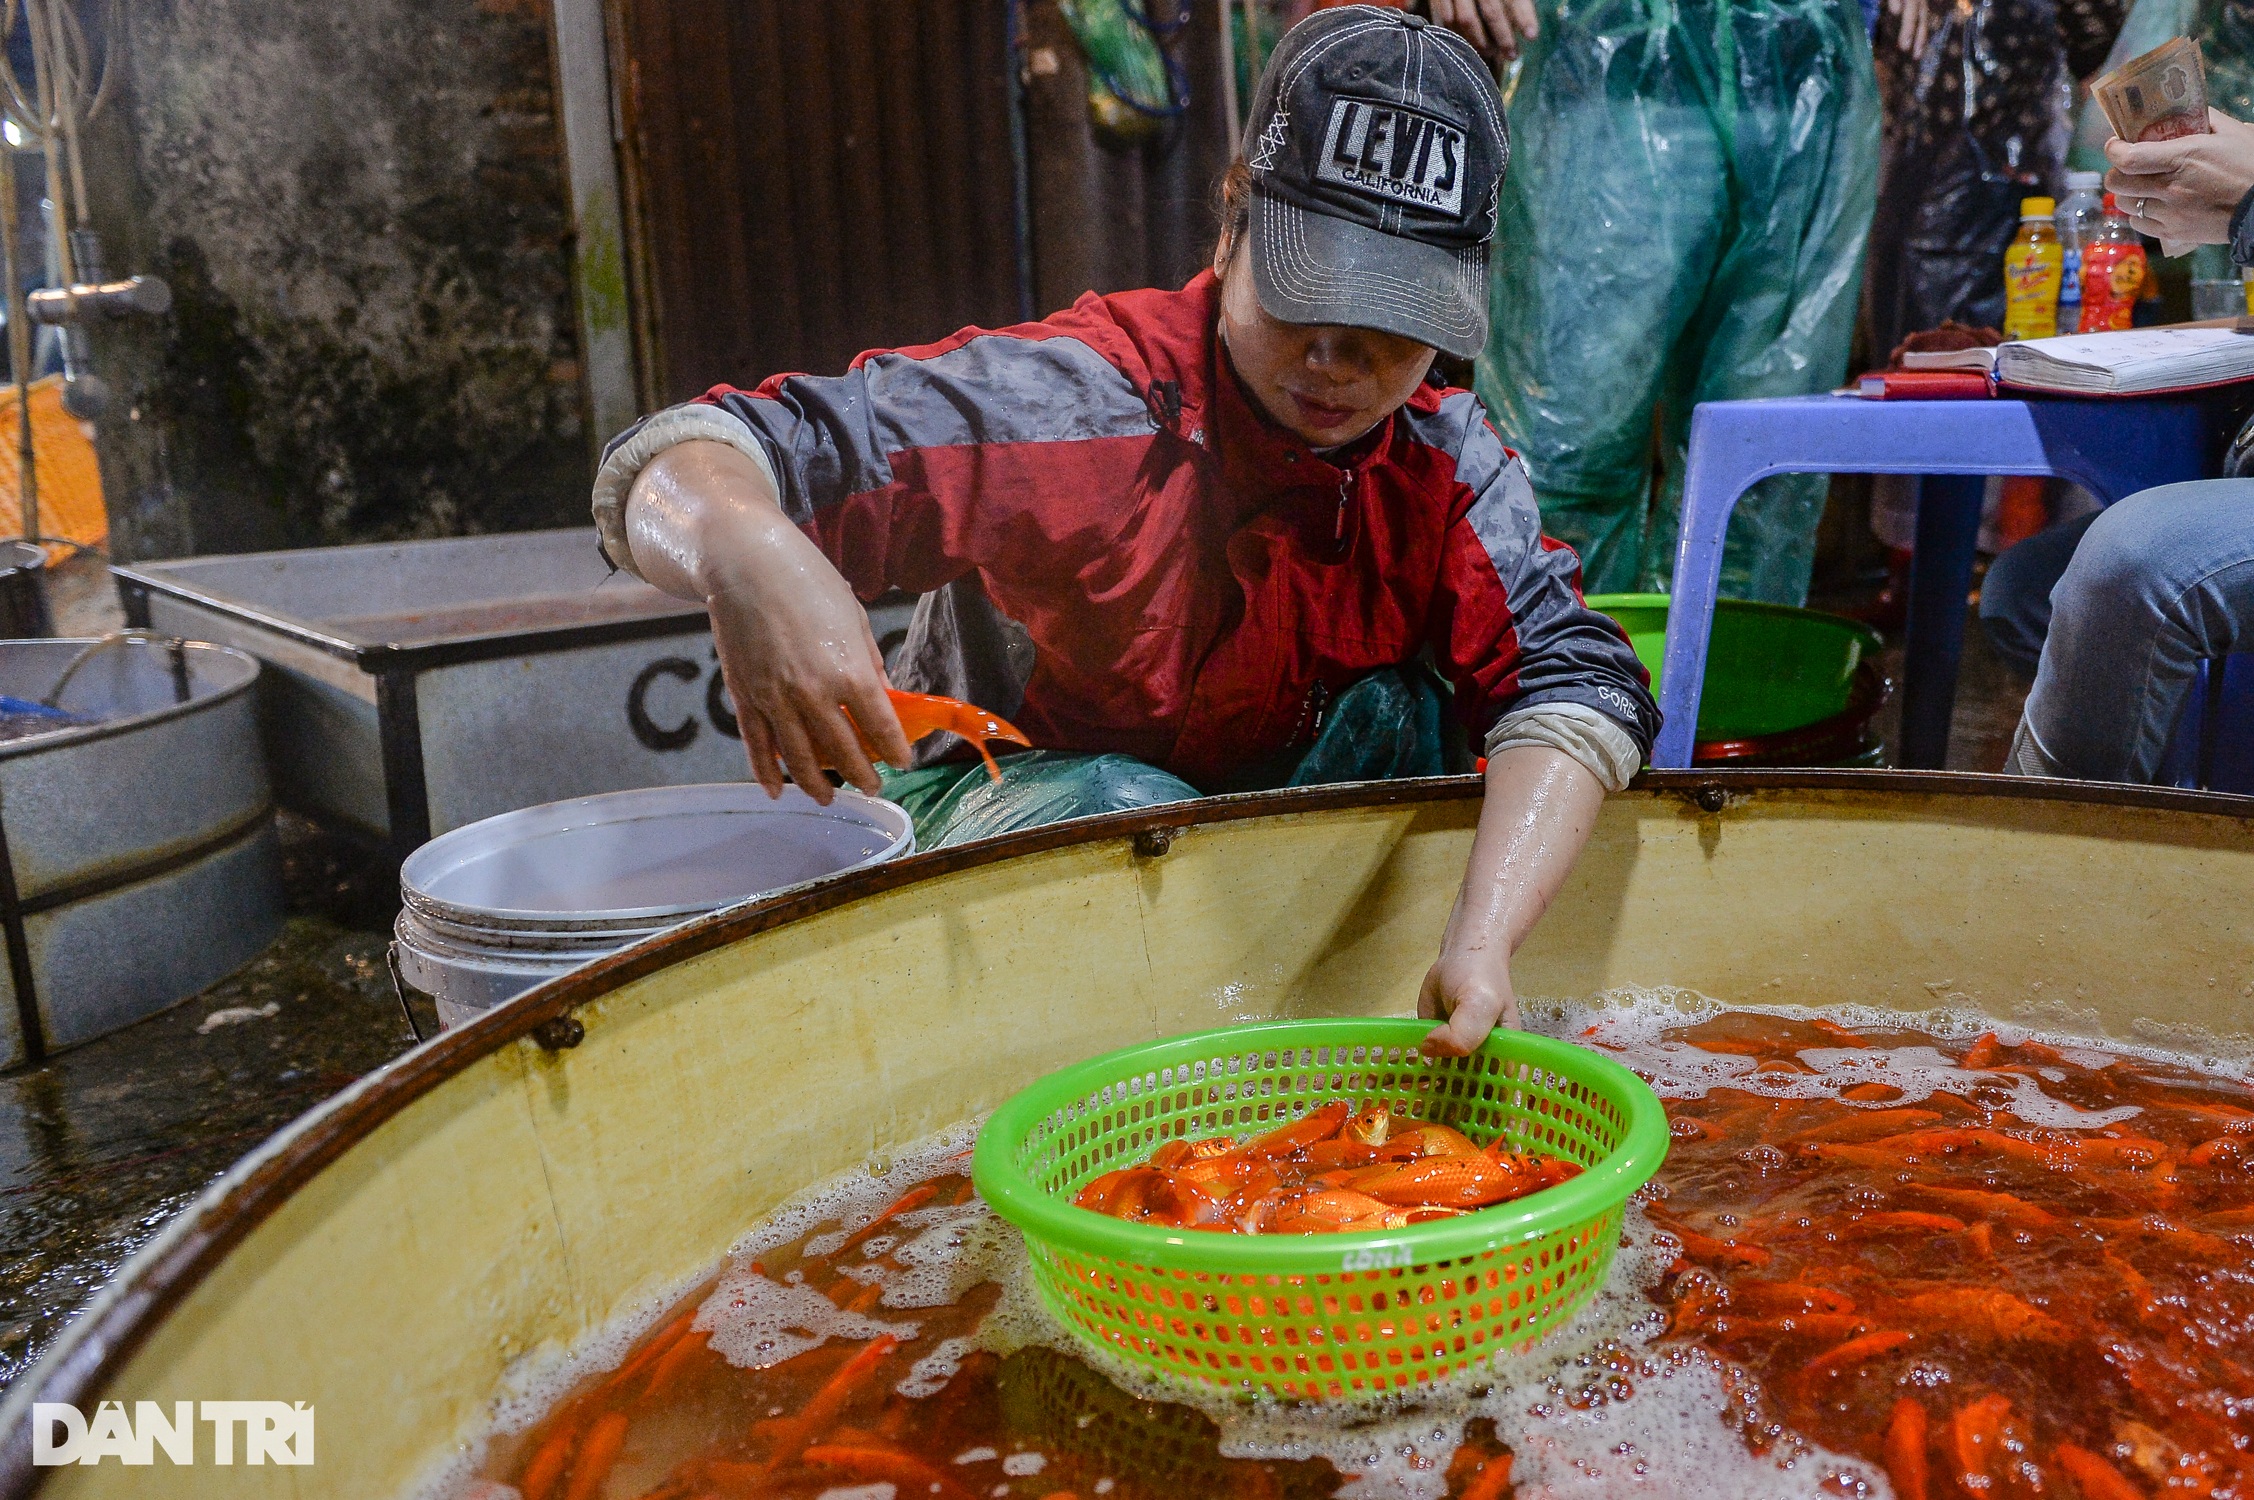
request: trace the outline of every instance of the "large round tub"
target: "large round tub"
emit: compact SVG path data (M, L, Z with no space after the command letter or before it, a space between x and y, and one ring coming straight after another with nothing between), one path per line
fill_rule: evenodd
M697 921L555 982L371 1075L255 1152L131 1261L59 1345L10 1392L0 1442L0 1493L90 1495L393 1497L407 1491L480 1422L512 1362L572 1340L715 1265L744 1227L801 1187L996 1105L1039 1073L1110 1048L1242 1018L1407 1010L1453 899L1479 806L1470 778L1221 799L928 853ZM1940 775L1806 772L1656 775L1608 803L1587 856L1516 965L1522 991L1571 996L1629 984L1680 984L1727 1001L1973 1008L2080 1032L2151 1038L2254 1031L2254 802L2224 797ZM31 1468L31 1402L304 1401L319 1414L316 1467Z

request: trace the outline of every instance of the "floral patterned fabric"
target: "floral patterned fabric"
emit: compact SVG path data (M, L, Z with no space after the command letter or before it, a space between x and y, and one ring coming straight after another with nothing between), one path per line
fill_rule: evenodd
M2061 192L2074 82L2100 69L2123 21L2125 0L1937 0L1934 31L1919 57L1907 57L1891 44L1892 18L1882 18L1877 57L1885 120L1882 175L1866 285L1872 348L1888 350L1904 336L1952 318L1976 326L1997 326L2003 314L2002 256L2017 229L2019 200L2028 195L2057 195Z

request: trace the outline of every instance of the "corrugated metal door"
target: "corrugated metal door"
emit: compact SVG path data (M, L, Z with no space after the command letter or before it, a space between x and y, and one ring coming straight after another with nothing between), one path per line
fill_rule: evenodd
M1035 301L1044 310L1067 305L1083 291L1181 285L1209 261L1215 229L1214 192L1233 154L1220 82L1218 0L1192 0L1190 22L1170 45L1189 82L1188 108L1158 139L1136 149L1106 145L1091 129L1087 107L1088 69L1055 0L1031 0L1023 7L1025 108L1028 125Z
M620 93L626 116L630 205L640 231L643 355L652 399L679 400L722 380L745 382L782 369L837 369L865 348L931 339L965 324L1014 322L1021 307L1009 91L1009 7L1001 0L621 0Z
M1176 48L1191 81L1191 110L1160 142L1126 151L1099 144L1087 122L1085 67L1053 0L617 0L613 61L620 87L645 402L683 399L723 380L744 384L780 370L835 370L865 348L932 340L967 324L997 325L1068 304L1083 291L1182 282L1210 249L1212 188L1229 157L1218 81L1217 0L1201 0ZM1023 85L1031 293L1020 281L1019 168L1012 151L1012 88Z

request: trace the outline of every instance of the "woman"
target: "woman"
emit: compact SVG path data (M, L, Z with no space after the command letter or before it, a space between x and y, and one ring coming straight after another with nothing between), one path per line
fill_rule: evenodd
M838 379L785 376L654 415L611 446L594 504L609 556L671 593L706 600L756 777L774 793L783 773L826 801L824 770L920 806L919 833L934 844L1049 820L1058 778L1081 778L1065 813L1121 809L1238 787L1441 770L1436 723L1421 727L1425 655L1450 679L1459 716L1487 751L1486 800L1465 884L1420 1001L1440 1050L1463 1053L1516 1013L1508 959L1564 880L1603 799L1638 768L1658 723L1642 672L1619 630L1581 605L1572 553L1542 538L1524 470L1487 427L1475 396L1426 382L1437 349L1469 358L1485 339L1485 263L1508 140L1492 79L1463 40L1392 10L1360 6L1321 11L1285 36L1262 79L1212 270L1180 290L1091 296L1043 322L864 356ZM886 676L856 602L894 586L926 595L896 666L903 685L953 693L1016 720L1040 749L1006 759L1000 788L947 764L880 781L855 730L894 768L912 758L885 696Z
M2198 664L2254 648L2254 478L2248 476L2251 423L2232 447L2228 478L2170 485L2140 492L2089 518L2036 535L1996 560L1982 592L1982 620L2007 658L2037 663L2008 768L2022 774L2147 783L2157 780ZM2238 266L2254 265L2254 127L2210 110L2212 133L2144 144L2109 140L2106 185L2141 233L2180 242L2227 246Z

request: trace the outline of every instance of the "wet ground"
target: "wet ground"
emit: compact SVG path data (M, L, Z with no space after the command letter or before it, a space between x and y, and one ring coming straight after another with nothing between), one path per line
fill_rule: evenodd
M366 846L287 814L280 827L292 917L282 936L252 964L206 992L129 1029L61 1055L40 1068L0 1076L0 1386L27 1367L122 1261L218 1174L264 1137L413 1043L408 1023L389 981L383 956L396 899L393 873ZM1953 770L1996 770L2003 763L2024 692L1990 652L1976 622L1969 627L1949 762ZM53 595L59 635L95 635L122 623L102 572L86 562L61 569ZM1853 581L1818 596L1819 607L1848 608L1876 587ZM1899 638L1892 638L1887 669L1899 680Z
M294 1117L406 1049L413 1039L385 967L388 922L374 918L379 905L358 852L296 818L284 818L284 858L293 911L283 933L257 960L202 994L123 1031L63 1054L41 1067L0 1076L0 1384L14 1379L125 1258L232 1162Z
M2003 770L2030 683L2009 670L1990 646L1984 630L1975 618L1967 623L1947 759L1948 770L1995 773ZM1890 762L1898 742L1903 656L1901 631L1886 631L1885 669L1895 689L1880 719ZM1850 586L1820 593L1810 600L1813 607L1843 610L1863 601L1871 590Z
M202 994L126 1030L63 1054L39 1068L0 1075L0 1386L27 1366L126 1257L226 1167L283 1124L409 1047L413 1039L383 961L395 896L394 876L367 846L286 814L279 824L291 916L282 934L257 960ZM123 624L104 569L89 561L60 568L49 596L60 636L98 635Z

